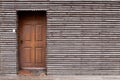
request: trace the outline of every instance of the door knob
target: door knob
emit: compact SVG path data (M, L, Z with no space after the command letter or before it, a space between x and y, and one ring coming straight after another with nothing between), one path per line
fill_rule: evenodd
M23 42L23 40L20 40L21 45Z

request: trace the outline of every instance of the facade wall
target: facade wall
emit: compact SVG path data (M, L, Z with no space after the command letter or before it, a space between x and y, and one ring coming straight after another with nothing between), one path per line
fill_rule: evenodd
M47 46L46 50L47 72L48 75L65 75L63 74L70 75L72 74L77 75L99 75L110 74L115 75L115 74L119 75L120 73L120 26L120 2L116 1L57 1L53 0L49 1L46 0L42 1L18 1L12 0L14 1L4 1L0 2L0 73L3 74L16 74L18 70L17 71L18 67L19 66L17 62L18 56L17 57L18 52L17 45L17 33L13 33L12 31L13 29L17 29L17 11L24 10L34 10L32 11L41 10L46 10L47 12Z

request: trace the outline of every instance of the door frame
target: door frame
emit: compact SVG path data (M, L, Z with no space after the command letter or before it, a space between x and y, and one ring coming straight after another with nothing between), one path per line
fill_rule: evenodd
M17 26L16 30L16 34L17 46L16 45L17 51L16 50L17 54L16 57L17 55L17 60L16 58L17 61L16 62L17 66L16 64L17 68L17 74L19 70L20 72L20 63L19 52L20 54L19 49L19 26L20 28L19 23L19 14L17 13L22 12L30 12L28 11L33 12L45 12L46 18L46 27L45 25L46 29L46 32L45 30L46 36L46 42L45 55L45 64L46 64L45 68L40 67L42 68L40 69L47 69L47 10L16 10L16 26ZM36 67L36 69L37 69L37 68Z

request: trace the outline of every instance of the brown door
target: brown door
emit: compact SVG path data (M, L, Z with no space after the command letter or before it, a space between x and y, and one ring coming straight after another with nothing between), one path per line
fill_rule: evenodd
M45 61L46 45L46 16L45 12L19 12L18 17L19 15L19 35L18 40L19 38L18 42L19 40L19 57L20 67L21 69L28 68L38 68L45 67Z

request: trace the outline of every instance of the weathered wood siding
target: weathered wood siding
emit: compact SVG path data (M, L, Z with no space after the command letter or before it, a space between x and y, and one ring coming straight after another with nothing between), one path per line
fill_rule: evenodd
M15 29L17 27L16 22L16 12L14 8L14 1L12 4L8 2L0 2L1 4L0 3L1 8L0 13L0 20L1 18L0 23L0 73L6 74L9 73L9 74L16 73L17 69L16 71L17 63L16 64L17 60L17 56L16 58L17 54L16 56L17 52L17 44L16 33L14 33L13 34L12 29Z
M47 50L46 56L47 64L47 74L52 75L59 74L67 74L90 75L94 74L96 75L101 74L99 75L110 74L116 74L120 75L120 2L116 1L59 1L55 0L47 1L49 0L39 1L24 1L20 0L18 1L12 0L14 1L2 1L0 5L0 73L13 74L11 73L16 74L18 65L17 62L17 34L12 32L12 29L17 29L17 18L16 11L23 10L46 10L47 12L47 46L46 50Z

